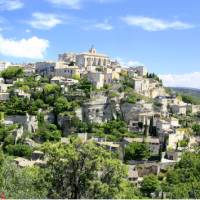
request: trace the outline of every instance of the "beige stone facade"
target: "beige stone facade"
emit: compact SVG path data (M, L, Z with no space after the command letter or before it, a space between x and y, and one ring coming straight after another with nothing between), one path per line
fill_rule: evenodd
M70 66L66 64L68 63L62 62L58 62L57 61L56 66L54 70L54 75L57 76L62 76L67 78L80 77L80 70L78 66Z
M88 75L88 80L98 89L102 88L104 85L104 74L101 72L89 72Z
M76 63L79 67L96 66L106 66L110 65L110 61L111 62L109 57L108 56L103 54L97 53L95 48L92 48L88 51L90 52L87 52L76 55Z

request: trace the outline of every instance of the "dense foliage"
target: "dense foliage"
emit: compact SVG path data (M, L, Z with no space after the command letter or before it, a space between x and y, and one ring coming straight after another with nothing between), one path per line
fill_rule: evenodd
M200 104L200 91L198 89L186 88L171 88L173 92L174 91L178 93L178 94L182 96L183 101L187 102L185 103L190 103L198 105Z
M61 145L57 144L53 145L46 144L44 147L45 152L49 155L49 160L47 165L49 170L49 180L52 186L49 191L48 197L53 198L68 198L72 199L81 198L136 198L137 194L135 191L134 186L126 180L127 169L124 166L118 159L112 158L112 154L99 147L92 143L88 143L84 144L77 140L72 140L69 145Z
M21 67L15 66L17 67L9 67L3 71L1 72L1 76L6 79L10 79L20 77L23 75L23 69Z
M130 143L125 149L125 158L124 158L126 161L131 160L141 160L148 159L150 156L150 151L148 145L144 142L145 143L141 143L133 142L134 143Z
M200 154L198 153L188 153L184 154L180 162L176 164L175 168L168 171L166 175L166 180L163 187L164 191L167 192L167 196L170 198L177 198L181 199L186 198L191 198L196 199L200 198L200 177L199 173L200 169Z
M0 180L0 190L1 194L4 193L6 198L19 199L27 199L36 198L38 199L43 198L47 198L48 191L49 185L47 181L45 179L46 174L45 170L42 169L38 167L33 167L21 168L17 167L17 165L8 159L1 161Z
M18 67L10 67L1 73L1 76L12 81L16 81L9 90L10 94L10 99L5 102L0 102L0 119L3 120L6 115L25 115L28 113L32 115L37 115L38 125L36 132L27 134L25 129L21 138L17 141L15 131L21 127L17 124L13 125L7 125L0 123L0 140L1 144L0 159L0 192L4 192L7 198L91 198L119 198L124 199L161 197L160 194L169 198L200 198L200 157L197 149L195 153L185 153L180 162L157 176L152 174L144 177L138 188L132 182L128 181L127 175L128 169L117 157L115 153L108 151L94 143L90 142L84 143L73 137L61 138L65 136L62 127L58 121L59 116L66 120L67 134L87 133L95 137L102 138L108 141L121 142L124 137L134 137L144 131L144 135L147 135L148 126L141 122L137 125L141 129L140 133L136 133L129 131L127 123L123 120L123 116L117 113L116 118L101 124L80 120L75 116L76 109L92 96L94 92L98 92L86 78L73 77L80 81L78 84L68 87L66 92L59 84L51 83L48 77L42 77L35 75L19 79L23 74L23 70ZM101 92L105 92L109 98L119 97L120 93L124 92L124 97L120 103L125 103L134 104L143 99L147 102L152 102L148 98L135 93L131 79L125 73L120 83L113 86L109 85L105 85ZM144 142L140 143L134 142L126 146L124 150L125 155L124 159L126 163L132 160L139 162L144 162L151 157L150 148L148 144ZM31 159L34 150L42 150L45 154L45 164L41 167L37 166L20 168L14 163L13 158L20 157ZM200 126L197 122L199 118L198 114L194 115L191 114L186 116L177 116L182 126L187 128L187 132L196 136L200 136ZM181 98L188 103L199 104L196 98L181 94ZM149 127L149 133L153 136L157 135L152 117ZM178 143L178 147L187 147L189 141L189 137L185 137ZM154 74L147 74L147 78L157 80L162 84L161 80ZM47 114L52 114L51 124L46 122ZM28 97L21 96L16 92L20 90L29 95ZM33 147L32 144L25 143L25 138L30 140L38 145ZM154 107L160 108L162 104L154 103ZM66 143L61 144L61 141Z

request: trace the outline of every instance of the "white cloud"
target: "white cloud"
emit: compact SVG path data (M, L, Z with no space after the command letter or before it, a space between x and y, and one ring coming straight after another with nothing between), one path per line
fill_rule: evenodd
M136 26L140 27L145 30L148 31L161 31L165 30L170 29L178 30L185 29L193 28L194 26L194 25L187 23L186 23L179 21L167 21L159 19L147 17L139 16L125 16L127 17L122 17L122 20L127 24L131 26Z
M32 31L30 29L26 29L25 31L26 33L30 33Z
M49 41L47 40L36 37L35 36L28 39L23 39L19 40L4 38L1 34L0 37L0 54L4 55L5 56L9 56L23 58L39 59L43 58L47 48L49 47Z
M164 85L172 87L186 87L199 88L200 90L200 72L194 72L192 73L178 74L174 75L176 74L159 75L159 76L163 81Z
M37 12L32 14L32 20L31 20L27 23L30 24L33 28L37 29L41 29L48 30L54 27L59 24L62 24L62 20L60 16L54 14L48 13L43 13Z
M0 10L5 10L10 11L20 9L24 7L24 3L20 0L0 0Z
M109 24L109 23L105 21L106 22L100 23L98 23L94 25L94 28L98 28L97 29L109 31L113 29L113 26Z
M88 25L83 28L86 30L100 30L109 31L113 29L113 26L110 24L109 23L107 19L105 19L105 21L100 23L96 23L92 25Z
M47 1L53 4L53 5L63 7L63 6L73 9L80 9L84 3L90 2L95 3L109 3L119 1L117 0L45 0Z
M139 61L135 60L129 60L127 61L119 57L116 57L116 60L124 67L133 67L142 66L146 66L144 64Z
M127 62L127 66L130 67L140 66L144 66L144 64L139 61L135 60L131 60Z
M66 6L72 9L79 9L81 5L82 0L46 0L53 4L57 6Z

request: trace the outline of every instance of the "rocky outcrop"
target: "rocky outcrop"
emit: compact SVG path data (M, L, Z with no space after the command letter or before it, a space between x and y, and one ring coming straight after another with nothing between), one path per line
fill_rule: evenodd
M6 120L11 121L14 123L20 124L23 128L24 131L33 132L35 132L38 127L38 121L36 116L32 115L29 115L28 113L25 115L10 115L6 117Z
M56 120L55 114L52 112L47 112L45 113L44 114L44 121L49 123L53 123L51 124L55 123L55 118Z
M66 136L70 134L71 120L71 118L69 116L59 115L57 117L57 122L61 129L64 135Z
M138 119L138 114L140 110L139 108L134 105L136 104L125 103L127 102L123 103L122 103L120 108L121 110L122 116L125 121L128 122L131 120L137 121Z
M94 96L93 95L92 99L85 103L84 102L83 109L83 120L85 121L89 121L93 122L100 123L106 122L112 119L113 117L112 109L111 108L111 104L108 97L106 95L98 94Z
M83 119L83 112L81 107L80 107L76 109L75 110L75 114L78 119L82 121Z
M18 128L13 131L13 133L12 133L15 139L15 143L17 143L18 140L22 137L23 133L23 127L22 126Z

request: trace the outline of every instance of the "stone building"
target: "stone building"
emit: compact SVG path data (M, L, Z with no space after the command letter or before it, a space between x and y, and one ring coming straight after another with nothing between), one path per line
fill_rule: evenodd
M49 61L45 61L43 62L37 62L35 65L35 69L36 73L40 74L41 75L45 75L50 76L54 74L54 69L56 65L56 63L54 62Z
M23 69L25 76L29 76L33 75L36 71L35 67L35 63L27 63L29 64L25 64L21 67L23 67Z
M6 69L10 64L9 62L0 61L0 71L2 71Z
M76 63L79 67L96 66L108 66L110 64L110 60L108 56L103 54L97 53L96 49L92 47L89 51L89 52L82 53L77 55L76 58Z
M76 54L71 52L70 53L66 53L60 54L58 56L58 61L61 62L66 62L68 64L73 63L71 62L75 63L76 61Z
M172 113L186 115L187 109L187 104L183 103L179 103L181 104L177 104L171 105Z
M136 67L130 67L128 70L128 74L133 77L136 76L146 76L147 74L147 69L143 66L140 66Z
M105 67L111 64L110 58L107 55L103 54L97 53L96 49L92 47L89 51L90 52L85 52L78 54L72 53L68 53L60 54L59 57L59 61L63 61L68 63L73 62L75 62L78 67L82 68L86 68L88 66L100 66Z
M58 62L57 61L56 66L54 69L54 75L56 76L60 76L68 78L79 77L80 77L80 70L78 66L71 66L69 65L65 62Z
M87 76L88 80L98 89L102 88L104 85L104 74L101 72L89 72Z
M132 81L133 79L133 84L134 90L138 93L143 95L148 96L149 88L149 79L144 79L146 78L137 77L139 78L133 78Z

